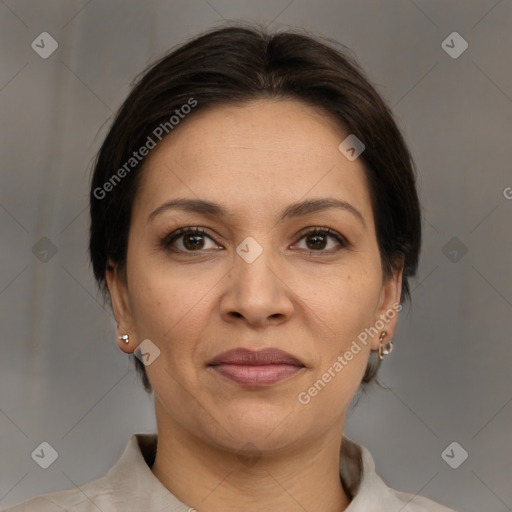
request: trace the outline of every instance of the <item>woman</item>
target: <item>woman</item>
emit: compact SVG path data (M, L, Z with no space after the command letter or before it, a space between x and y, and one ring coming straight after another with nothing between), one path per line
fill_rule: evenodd
M118 345L126 354L133 354L146 390L154 393L158 435L133 434L119 462L102 478L75 489L48 494L14 507L10 511L240 511L446 511L450 510L425 498L392 490L377 475L369 450L343 435L346 411L357 390L374 379L381 360L389 354L401 304L409 297L408 279L416 273L421 239L420 212L411 157L388 108L351 58L314 38L292 33L269 35L259 29L233 26L205 33L170 53L145 72L121 108L99 152L92 178L90 252L94 275L111 304L118 323Z

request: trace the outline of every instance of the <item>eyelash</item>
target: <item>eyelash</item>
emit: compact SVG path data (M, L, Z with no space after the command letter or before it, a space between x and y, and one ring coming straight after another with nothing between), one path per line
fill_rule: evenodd
M186 235L201 235L206 237L215 242L211 236L207 234L205 230L198 226L194 227L187 227L181 228L169 234L162 239L160 243L161 247L172 252L190 255L197 253L204 252L204 250L200 249L196 251L191 251L173 248L171 245L180 238ZM330 228L326 227L315 227L311 229L306 228L299 233L300 235L299 241L308 236L315 235L319 235L328 236L335 239L340 244L340 248L335 249L336 252L342 248L348 249L352 248L350 242L344 237ZM327 250L304 250L310 255L332 254L333 249Z

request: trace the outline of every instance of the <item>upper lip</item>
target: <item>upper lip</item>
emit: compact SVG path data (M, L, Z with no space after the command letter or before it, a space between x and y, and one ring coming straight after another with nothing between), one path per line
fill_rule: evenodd
M304 367L304 365L301 361L292 355L282 350L275 348L265 348L257 351L244 348L237 348L220 354L211 360L208 364L212 366L224 364L243 365L251 365L256 366L261 365L284 364Z

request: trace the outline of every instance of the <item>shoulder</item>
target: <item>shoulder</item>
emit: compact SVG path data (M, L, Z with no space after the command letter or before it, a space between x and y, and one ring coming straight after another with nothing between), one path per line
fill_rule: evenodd
M441 504L424 497L394 490L391 489L398 501L403 504L402 512L456 512L456 511Z
M2 511L5 512L98 512L98 510L105 512L110 512L115 510L114 502L111 489L106 479L102 478L89 482L75 489L57 491L41 495Z
M342 446L342 451L340 459L340 475L347 488L352 495L352 500L346 512L456 512L456 511L425 497L404 492L389 487L375 471L375 464L371 455L367 448L344 436Z
M146 461L151 461L156 451L157 434L132 434L121 456L104 476L68 490L64 490L43 494L3 511L4 512L111 512L133 510L143 510L145 502L154 495L156 489L162 494L164 488L151 472Z
M384 481L376 474L366 476L365 481L359 493L354 497L353 501L346 512L452 512L456 511L441 504L433 501L425 497L400 491L387 486Z

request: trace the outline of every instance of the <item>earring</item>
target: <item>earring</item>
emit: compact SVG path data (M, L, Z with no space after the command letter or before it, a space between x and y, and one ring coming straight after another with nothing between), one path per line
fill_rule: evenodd
M127 344L129 343L129 335L127 334L126 334L119 336L119 339L123 341Z
M387 334L387 332L386 331L382 331L379 338L380 346L379 344L378 354L379 360L383 360L384 356L389 354L392 352L393 346L392 342L390 339L388 342L384 343L383 342L384 339Z

